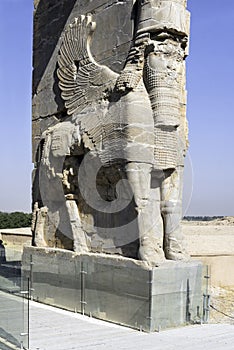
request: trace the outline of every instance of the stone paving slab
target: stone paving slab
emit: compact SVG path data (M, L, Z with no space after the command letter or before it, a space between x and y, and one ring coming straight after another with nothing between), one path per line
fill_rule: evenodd
M234 338L234 326L225 324L209 325L202 325L190 326L148 334L130 329L70 312L33 302L30 302L31 306L30 325L30 350L97 350L152 350L156 349L161 350L176 350L180 348L187 350L233 350Z

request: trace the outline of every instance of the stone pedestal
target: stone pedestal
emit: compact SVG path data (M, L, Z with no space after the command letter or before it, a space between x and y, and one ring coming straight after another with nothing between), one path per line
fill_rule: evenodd
M151 269L143 262L114 255L94 254L86 254L80 255L73 252L59 249L26 247L23 254L23 271L25 278L30 277L33 299L44 303L92 316L104 320L149 332L172 327L180 326L189 323L197 322L202 315L202 263L194 261L187 263L168 261L158 267Z

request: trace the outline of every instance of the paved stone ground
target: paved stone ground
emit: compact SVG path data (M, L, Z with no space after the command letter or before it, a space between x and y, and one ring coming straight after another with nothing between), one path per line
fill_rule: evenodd
M130 329L77 314L30 301L30 350L102 350L106 349L115 350L177 350L181 348L185 350L230 350L234 348L234 324L216 324L191 326L163 331L158 333L147 334ZM13 350L20 347L20 340L19 336L22 329L22 299L15 296L0 292L0 350ZM10 343L3 340L8 339Z
M234 346L234 325L226 324L201 325L191 326L164 331L157 333L147 334L123 327L90 318L77 314L33 302L30 302L31 306L30 337L30 350L107 350L176 350L180 349L189 350L233 350Z

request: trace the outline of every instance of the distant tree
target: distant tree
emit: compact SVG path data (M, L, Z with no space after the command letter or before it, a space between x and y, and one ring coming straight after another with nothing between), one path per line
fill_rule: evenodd
M14 228L27 227L31 226L32 214L28 213L18 212L7 213L5 212L0 212L0 229L10 228Z

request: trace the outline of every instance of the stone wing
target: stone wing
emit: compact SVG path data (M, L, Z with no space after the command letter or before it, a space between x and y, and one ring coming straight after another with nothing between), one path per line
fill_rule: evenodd
M62 92L62 97L64 100L68 115L79 113L88 105L96 101L98 101L106 97L114 87L118 74L114 72L107 67L96 63L90 52L90 47L91 37L96 27L96 23L92 21L92 16L90 15L78 17L70 24L65 32L58 59L58 68L57 73L59 80L59 86Z

